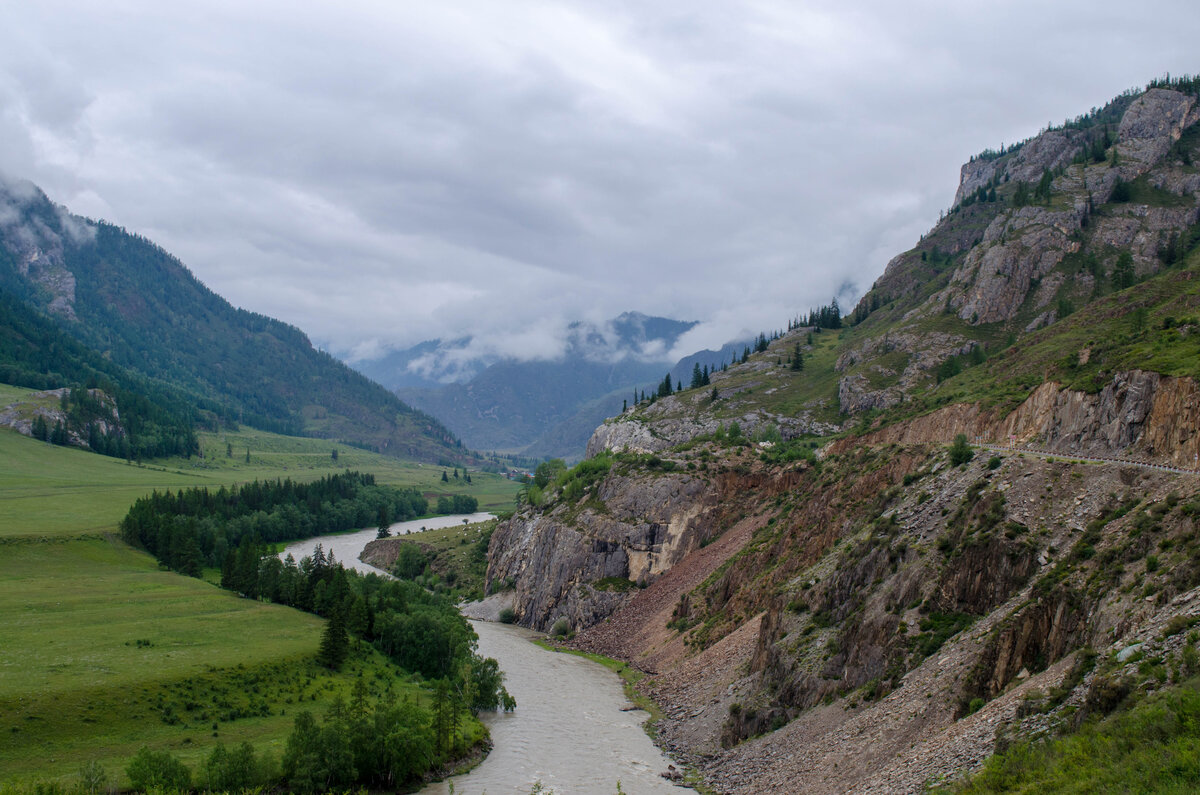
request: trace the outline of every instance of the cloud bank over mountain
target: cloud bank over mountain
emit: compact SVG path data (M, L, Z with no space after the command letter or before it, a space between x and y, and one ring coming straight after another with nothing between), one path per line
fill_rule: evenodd
M426 339L471 337L470 356L557 356L571 321L601 322L627 310L704 321L680 340L679 351L713 346L837 297L849 303L950 204L958 166L976 150L1029 137L1070 107L1082 111L1162 71L1194 71L1200 20L1188 2L1003 4L980 13L963 5L764 2L740 3L348 3L322 8L276 3L201 2L182 7L144 2L8 4L0 40L0 171L35 182L72 211L121 224L177 253L201 279L237 304L297 324L321 344L348 358L370 358Z

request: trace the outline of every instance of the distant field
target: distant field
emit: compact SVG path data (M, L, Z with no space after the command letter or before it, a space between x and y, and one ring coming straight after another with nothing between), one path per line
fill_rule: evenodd
M389 683L407 693L418 693L407 677L369 649L339 674L330 674L313 663L323 620L296 610L239 598L201 581L159 570L153 559L118 542L100 540L12 541L0 546L0 626L5 627L0 660L0 782L76 774L82 762L96 758L115 777L141 745L169 749L192 764L219 741L229 744L247 740L280 756L295 714L302 707L321 714L337 694L346 695L360 670L378 693Z
M113 531L135 499L155 489L211 484L214 478L153 467L141 467L81 450L50 445L8 430L0 430L0 538L19 536L75 536Z
M166 466L186 471L204 472L225 482L270 477L292 477L298 479L309 479L348 468L375 474L380 483L418 487L428 495L468 494L477 498L483 510L510 509L520 485L497 474L471 471L472 485L453 478L454 468L405 461L320 439L284 436L245 428L238 432L206 433L199 434L203 459L171 459ZM440 481L443 470L450 476L448 484ZM250 463L246 463L246 451L250 450ZM335 448L338 452L337 461L331 455Z
M200 434L204 458L159 460L142 466L72 448L54 446L0 428L0 537L76 537L113 531L137 498L157 489L220 485L281 477L309 480L349 468L374 473L381 483L415 486L430 496L461 493L476 496L483 511L510 508L519 485L495 474L473 472L471 486L462 479L441 483L442 467L402 461L340 445L338 460L332 461L332 444L327 441L283 436L256 431L222 434ZM226 458L227 444L234 446L234 455ZM247 447L251 452L251 463L244 461Z

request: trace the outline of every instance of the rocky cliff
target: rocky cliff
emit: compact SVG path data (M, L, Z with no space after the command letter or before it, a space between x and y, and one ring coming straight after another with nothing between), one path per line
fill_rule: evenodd
M721 504L724 489L706 478L680 473L657 475L629 472L627 462L618 462L616 470L572 504L560 503L553 511L523 511L499 525L492 539L487 576L489 589L513 587L519 623L546 631L561 617L573 628L588 627L608 617L630 597L635 589L647 585L714 534L713 507Z
M861 317L890 304L890 310L875 329L863 328L864 340L839 363L841 410L852 414L892 407L927 387L940 364L974 346L996 348L998 328L1008 333L1028 332L1049 324L1109 289L1158 272L1164 267L1164 250L1200 220L1200 175L1193 165L1200 112L1195 95L1167 89L1152 89L1136 96L1119 98L1096 115L1067 128L1047 131L1007 153L964 165L955 207L913 250L895 257L857 309ZM895 350L909 354L902 370L884 362ZM896 371L894 378L877 378L881 365Z
M1194 643L1181 634L1200 614L1200 421L1200 187L1197 101L1194 93L1159 88L1122 97L1091 116L965 166L954 210L913 250L897 257L842 328L793 327L766 350L713 377L713 389L689 390L639 406L598 428L589 444L592 477L582 489L567 477L496 530L489 554L490 587L511 587L520 622L542 630L566 618L578 647L626 660L650 674L642 685L664 708L659 741L695 766L715 791L878 792L922 792L929 781L960 775L1015 738L1066 730L1150 689L1178 685L1193 673ZM958 435L994 448L949 449Z

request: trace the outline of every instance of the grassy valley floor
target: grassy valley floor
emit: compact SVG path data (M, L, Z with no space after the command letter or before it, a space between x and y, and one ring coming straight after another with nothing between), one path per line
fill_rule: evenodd
M33 440L10 431L0 431L0 626L4 627L0 664L0 785L75 777L84 763L98 761L112 783L123 783L125 766L141 746L168 750L193 767L219 743L232 747L244 741L279 760L296 714L304 708L319 716L337 699L347 699L360 676L375 699L389 692L424 702L427 690L369 646L359 645L338 674L315 663L324 620L297 610L238 597L209 583L162 570L150 556L119 541L117 525L135 499L156 489L211 486L280 477L308 480L348 468L375 473L381 483L416 486L428 495L466 493L478 498L482 509L508 507L517 486L497 475L472 473L473 484L441 481L442 467L403 462L341 445L335 462L330 442L249 431L202 435L203 458L158 461L143 466ZM468 745L484 736L483 726L473 719L464 725Z

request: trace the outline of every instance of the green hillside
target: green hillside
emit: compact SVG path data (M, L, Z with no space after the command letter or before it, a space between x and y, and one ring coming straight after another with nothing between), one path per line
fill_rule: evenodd
M299 329L261 315L235 308L196 279L178 260L150 241L111 224L70 216L29 185L24 191L0 183L0 204L8 211L0 230L0 364L7 380L38 387L80 385L107 379L131 393L137 391L162 406L167 396L190 403L208 427L245 423L255 428L343 440L392 455L430 461L463 459L467 452L442 425L312 345ZM66 344L52 339L59 332L74 341Z

